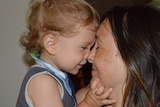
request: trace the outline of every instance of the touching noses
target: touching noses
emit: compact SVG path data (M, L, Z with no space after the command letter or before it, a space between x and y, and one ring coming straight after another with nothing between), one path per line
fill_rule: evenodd
M84 60L87 61L88 59L89 53L90 55L90 50L88 49L85 54L84 56Z
M91 50L88 56L88 61L89 63L93 63L96 53L97 44L97 42Z
M91 50L88 56L88 61L89 63L93 63L95 55L95 51Z

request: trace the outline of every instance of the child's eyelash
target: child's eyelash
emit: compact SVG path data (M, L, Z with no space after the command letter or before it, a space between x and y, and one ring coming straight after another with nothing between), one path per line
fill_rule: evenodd
M94 47L96 42L91 46L90 50L92 50Z

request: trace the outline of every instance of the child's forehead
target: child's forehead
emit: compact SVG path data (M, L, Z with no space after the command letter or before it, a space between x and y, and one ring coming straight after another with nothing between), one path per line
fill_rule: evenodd
M83 26L81 26L78 28L79 32L81 30L86 30L94 32L97 32L98 28L97 25L96 25L93 23Z
M87 39L87 37L85 41L82 42L85 44L90 44L94 45L96 41L95 37L92 38L94 39Z

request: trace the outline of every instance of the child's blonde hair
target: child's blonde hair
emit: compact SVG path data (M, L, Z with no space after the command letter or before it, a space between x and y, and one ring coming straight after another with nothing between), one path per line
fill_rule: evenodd
M89 25L89 24L93 23L95 24L95 28L96 30L99 24L99 16L97 12L93 9L91 5L89 5L86 1L82 0L32 0L30 3L31 6L29 11L28 12L27 22L28 24L28 32L24 33L20 40L21 44L26 48L26 52L36 52L41 53L43 46L42 46L40 41L43 39L43 35L48 34L46 33L56 32L60 33L62 35L67 35L67 36L75 31L77 28Z

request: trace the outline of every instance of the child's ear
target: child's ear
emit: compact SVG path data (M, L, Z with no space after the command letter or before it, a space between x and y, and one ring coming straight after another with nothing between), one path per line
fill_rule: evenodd
M55 54L56 44L57 40L56 42L56 36L52 34L48 34L44 36L46 37L43 38L44 49L45 48L48 53L52 55Z

